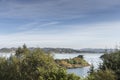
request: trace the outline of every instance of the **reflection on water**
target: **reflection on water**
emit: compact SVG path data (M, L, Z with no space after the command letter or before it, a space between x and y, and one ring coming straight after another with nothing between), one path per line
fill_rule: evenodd
M103 55L103 53L80 53L66 54L67 53L63 54L57 53L58 54L54 54L54 58L57 59L67 59L71 58L76 57L79 55L83 55L85 60L90 64L93 64L95 69L97 69L100 63L102 63L102 60L100 58L101 55ZM88 67L79 68L71 69L67 69L68 73L74 73L80 76L85 77L87 75L90 68L90 66Z

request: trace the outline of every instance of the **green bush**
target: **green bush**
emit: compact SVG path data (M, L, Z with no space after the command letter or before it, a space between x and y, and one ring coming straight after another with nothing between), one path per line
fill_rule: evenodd
M116 77L113 71L107 69L105 70L101 70L95 71L86 78L85 80L116 80Z
M101 58L103 61L103 63L100 67L101 70L112 69L110 70L114 71L117 77L117 80L120 80L120 51L118 51L108 54L104 54Z

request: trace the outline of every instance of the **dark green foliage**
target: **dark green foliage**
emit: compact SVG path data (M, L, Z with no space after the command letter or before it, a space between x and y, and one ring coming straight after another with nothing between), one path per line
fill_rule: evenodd
M15 55L19 57L25 55L25 54L29 54L30 52L30 51L24 43L23 48L19 47L16 51L16 54Z
M103 64L100 68L100 69L105 70L106 69L110 69L114 71L117 76L118 80L120 80L120 51L116 51L116 52L109 54L105 54L101 57L103 61Z
M101 56L102 61L103 59L103 64L101 64L99 65L99 69L97 71L92 68L94 67L91 67L89 76L84 80L120 80L120 51L116 50L118 51L111 53L107 53Z
M107 69L105 70L100 70L92 72L93 73L89 75L85 80L116 80L116 77L113 71Z
M16 50L16 54L15 56L11 56L11 57L7 59L3 58L0 58L0 80L80 80L80 78L75 75L71 74L67 74L66 70L65 69L58 66L54 61L54 60L50 54L47 54L42 51L43 50L37 49L33 51L29 51L25 45L24 44L23 48L18 48L17 52Z
M83 59L83 55L78 55L78 57Z

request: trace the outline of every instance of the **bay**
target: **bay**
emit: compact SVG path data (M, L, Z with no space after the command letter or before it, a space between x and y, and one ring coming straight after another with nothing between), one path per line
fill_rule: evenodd
M100 58L101 55L103 55L103 53L54 53L54 59L67 59L77 57L79 55L83 55L85 60L90 64L94 66L94 69L98 69L100 63L102 63L102 60ZM88 71L90 70L90 66L86 67L80 68L68 69L67 70L68 73L73 73L79 76L84 77L88 75Z

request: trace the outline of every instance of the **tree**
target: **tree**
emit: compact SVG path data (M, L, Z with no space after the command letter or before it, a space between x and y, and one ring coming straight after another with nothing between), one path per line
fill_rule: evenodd
M120 66L119 68L120 64L120 51L116 51L116 52L109 53L105 53L105 54L101 56L101 58L103 61L103 63L99 65L99 69L98 70L94 70L94 67L92 67L90 68L90 72L88 73L90 73L86 79L84 80L120 80L120 75L119 77L120 73Z
M14 54L18 57L22 56L26 54L30 54L30 51L25 44L24 44L22 48L20 47L16 50L16 54Z
M115 73L117 76L117 80L120 80L120 75L119 77L120 73L120 51L116 50L118 51L108 54L104 54L101 58L103 61L103 65L99 68L102 70L110 69L115 72Z
M85 80L116 80L116 77L113 71L108 69L104 70L98 70L91 73Z
M77 76L72 74L67 74L67 73L66 69L65 69L61 67L56 64L53 58L50 54L46 54L46 53L39 49L35 49L34 51L30 51L26 46L21 47L23 48L18 48L16 52L16 55L15 56L11 56L11 57L7 59L3 58L0 58L0 79L3 80L80 80L80 77Z

